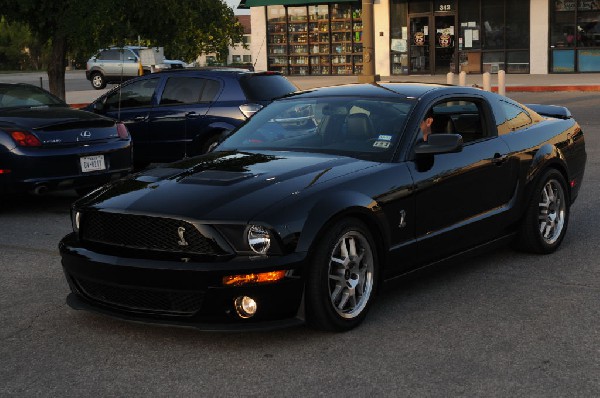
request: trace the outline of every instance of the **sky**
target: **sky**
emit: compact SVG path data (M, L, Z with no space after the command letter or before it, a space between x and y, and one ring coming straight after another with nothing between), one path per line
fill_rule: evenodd
M225 0L226 4L233 9L235 14L238 15L248 15L250 14L250 10L238 10L237 7L239 4L240 0Z

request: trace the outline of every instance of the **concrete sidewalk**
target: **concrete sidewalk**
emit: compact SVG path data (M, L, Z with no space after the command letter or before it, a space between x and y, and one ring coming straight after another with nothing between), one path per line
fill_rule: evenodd
M550 74L546 75L506 74L506 92L544 92L567 91L600 91L600 73L587 73L583 74ZM359 82L357 76L289 76L287 78L303 90L323 86L355 83ZM99 90L70 91L66 93L67 103L77 106L87 104L94 100L114 86L110 84L107 89ZM405 75L382 77L380 81L437 83L444 84L448 81L446 75ZM483 86L483 76L479 74L467 74L465 85L470 86L475 85ZM497 90L497 75L491 75L492 92ZM454 75L454 84L458 84L458 75Z

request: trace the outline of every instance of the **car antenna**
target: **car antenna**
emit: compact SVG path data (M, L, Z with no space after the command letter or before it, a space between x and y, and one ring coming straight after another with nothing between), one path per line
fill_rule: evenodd
M121 121L120 115L121 109L121 100L122 88L124 69L124 47L122 46L119 51L120 52L121 68L121 72L120 81L118 89L119 94L118 95L119 101L118 99L117 119L120 123Z

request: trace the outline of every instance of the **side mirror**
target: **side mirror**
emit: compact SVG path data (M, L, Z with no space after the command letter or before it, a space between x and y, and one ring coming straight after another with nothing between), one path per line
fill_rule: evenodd
M415 150L415 154L438 154L460 152L463 146L463 140L461 135L457 134L430 134L427 142L422 142L416 145Z
M93 112L98 113L104 113L105 109L105 105L103 101L99 101L92 104L92 108Z

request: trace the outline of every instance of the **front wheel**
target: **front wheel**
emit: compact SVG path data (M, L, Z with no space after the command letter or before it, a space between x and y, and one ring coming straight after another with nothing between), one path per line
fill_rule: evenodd
M378 266L376 248L371 234L366 226L358 220L348 219L339 222L327 230L325 234L316 247L307 278L306 295L306 310L308 323L317 329L333 331L346 331L358 326L364 319L371 305L376 291Z
M94 89L99 90L105 88L107 83L106 80L102 74L98 72L96 72L91 75L91 83Z
M545 254L554 252L560 245L566 233L570 213L567 186L564 177L556 169L547 170L537 183L522 223L518 243L519 248L531 252Z

